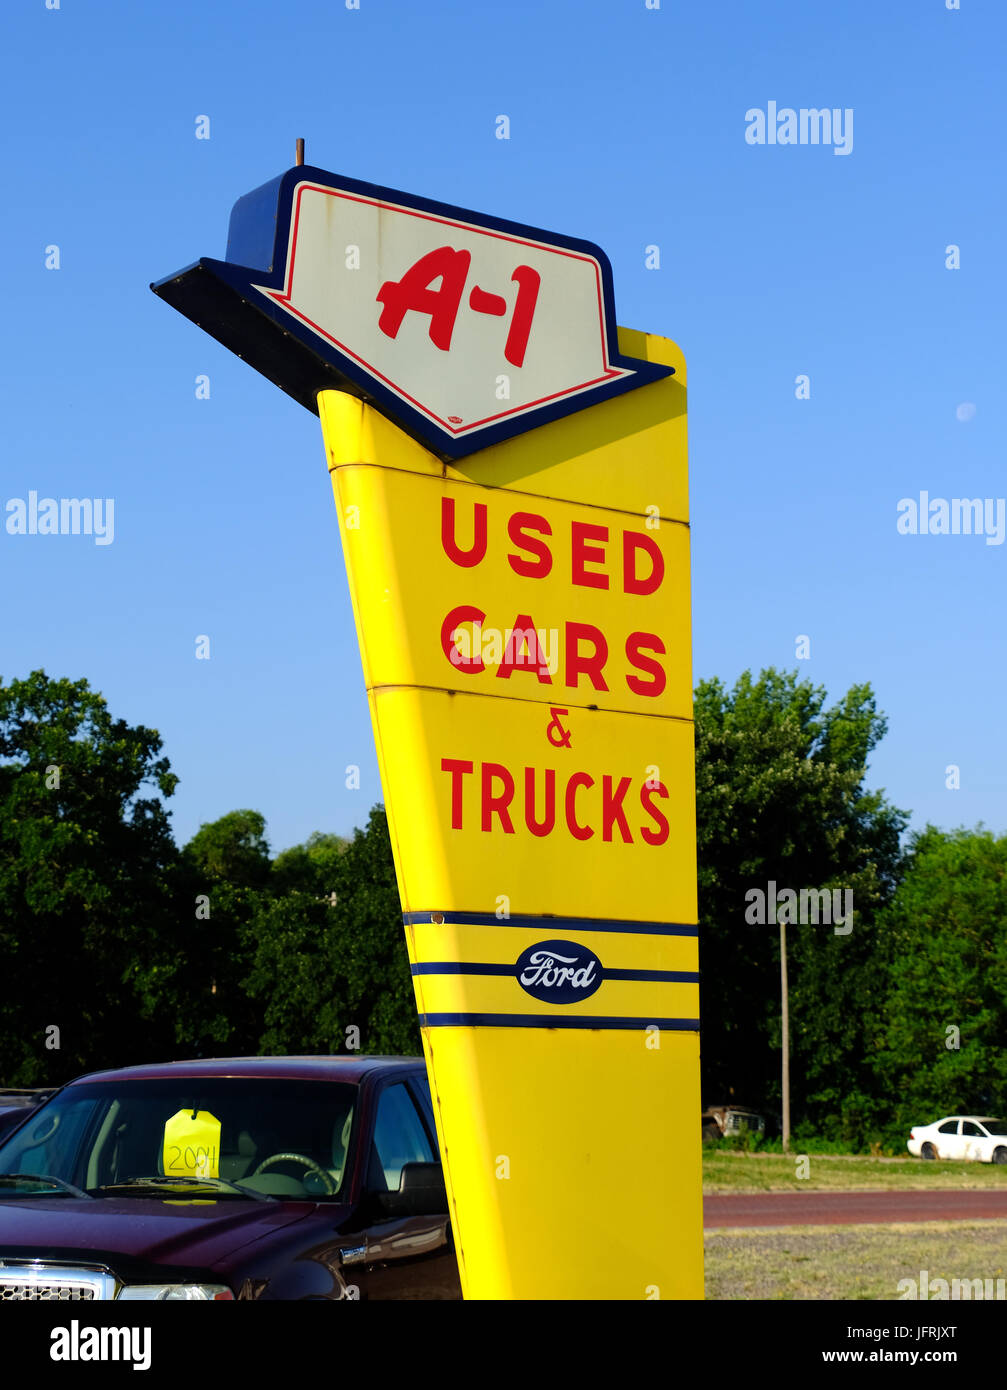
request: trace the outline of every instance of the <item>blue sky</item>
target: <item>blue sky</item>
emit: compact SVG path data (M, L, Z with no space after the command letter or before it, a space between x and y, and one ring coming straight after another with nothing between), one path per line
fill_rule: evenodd
M851 683L870 680L891 725L869 775L916 823L1006 825L1002 693L1007 665L1000 618L1007 550L978 536L898 535L900 498L1004 496L1005 157L1001 125L1007 10L996 0L908 0L828 6L631 0L524 0L511 4L364 0L351 12L338 0L182 0L143 6L132 0L19 0L2 7L6 189L0 239L7 275L0 503L29 495L115 498L115 539L0 535L0 674L87 676L117 715L158 728L181 785L170 803L178 839L237 806L262 810L274 849L362 822L381 789L318 420L154 297L147 284L203 255L222 256L232 201L291 165L296 135L321 168L596 241L613 261L619 322L676 339L688 357L695 675L733 680L745 667L795 666L838 698ZM853 149L747 144L745 111L776 106L853 109ZM195 660L196 635L211 635L211 660ZM645 269L644 247L660 246L661 270ZM797 635L811 637L811 660L795 660ZM348 763L361 766L360 790L343 785ZM494 138L499 113L511 117L510 141ZM946 765L960 766L961 790L945 788ZM961 269L944 268L949 243L960 245ZM798 373L810 377L810 399L794 398ZM210 400L194 396L199 373L210 375ZM210 117L210 140L195 139L197 116ZM44 268L49 245L59 246L60 270Z

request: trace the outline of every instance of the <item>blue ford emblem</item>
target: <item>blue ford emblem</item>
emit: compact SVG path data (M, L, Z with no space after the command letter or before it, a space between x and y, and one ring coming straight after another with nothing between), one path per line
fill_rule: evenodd
M589 948L567 940L553 940L538 943L526 949L517 960L515 970L518 982L527 993L541 1001L563 1005L577 1002L593 995L602 983L603 973L600 960Z

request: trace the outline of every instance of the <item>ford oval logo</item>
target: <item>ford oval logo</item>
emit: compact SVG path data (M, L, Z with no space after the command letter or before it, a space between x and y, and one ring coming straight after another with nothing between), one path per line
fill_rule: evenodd
M553 940L538 943L526 949L517 960L515 970L518 982L527 993L541 1001L563 1005L577 1002L593 995L603 982L603 972L600 960L589 948L567 940Z

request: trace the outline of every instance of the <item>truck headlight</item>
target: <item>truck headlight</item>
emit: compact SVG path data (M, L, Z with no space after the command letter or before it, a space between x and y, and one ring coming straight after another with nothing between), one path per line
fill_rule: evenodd
M174 1301L234 1301L234 1294L228 1286L214 1284L154 1284L147 1285L123 1286L118 1295L119 1300Z

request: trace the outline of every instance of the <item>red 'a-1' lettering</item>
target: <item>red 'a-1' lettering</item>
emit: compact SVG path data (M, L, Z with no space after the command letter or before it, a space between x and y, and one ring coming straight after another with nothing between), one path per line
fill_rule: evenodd
M428 338L443 352L449 350L471 263L471 252L444 246L427 253L405 272L399 281L385 281L376 297L383 307L378 323L379 330L394 340L408 311L429 316ZM518 289L504 349L505 361L518 368L523 365L536 306L541 277L535 269L526 265L518 265L511 276ZM474 312L492 317L504 317L507 311L507 299L474 285L467 303ZM441 279L440 289L430 288L435 279Z

